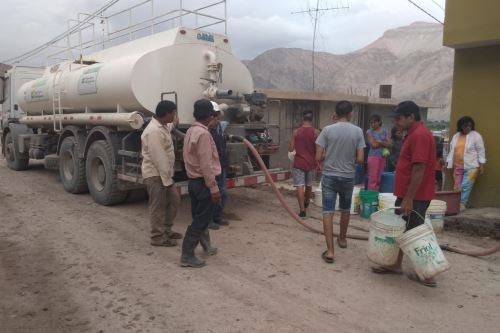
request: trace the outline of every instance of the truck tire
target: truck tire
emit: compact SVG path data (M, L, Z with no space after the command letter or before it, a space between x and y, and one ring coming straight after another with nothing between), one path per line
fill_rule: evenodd
M29 157L25 155L20 159L20 153L16 154L14 150L15 148L16 150L13 139L12 134L10 132L6 134L5 141L5 156L7 163L8 167L13 170L19 171L26 170L29 164Z
M75 194L84 193L88 192L88 189L85 172L85 164L84 160L79 158L80 154L80 148L75 138L71 136L64 139L63 140L60 147L59 156L59 175L64 188L67 192Z
M116 173L113 167L112 149L108 142L104 140L99 140L92 143L87 154L86 161L86 176L88 188L91 195L95 202L106 206L118 204L124 201L127 195L127 191L123 191L118 188L118 181Z

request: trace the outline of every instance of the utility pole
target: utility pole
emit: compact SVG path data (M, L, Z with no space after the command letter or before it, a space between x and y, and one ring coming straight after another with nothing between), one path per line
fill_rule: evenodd
M317 0L315 8L309 8L308 10L293 12L290 14L301 14L308 13L312 17L314 13L313 21L314 19L314 27L312 47L312 91L316 90L315 89L315 59L316 37L318 25L318 19L319 12L324 12L334 10L347 9L350 7L347 5L343 5L342 3L334 7L319 8L319 4L320 0Z

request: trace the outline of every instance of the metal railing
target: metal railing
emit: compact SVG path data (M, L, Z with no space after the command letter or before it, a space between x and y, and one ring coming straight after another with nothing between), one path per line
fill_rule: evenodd
M83 63L85 54L104 49L119 44L120 38L124 42L165 30L168 23L172 24L169 28L180 26L196 29L202 29L218 25L224 24L224 34L227 34L227 0L216 1L195 9L184 8L183 0L178 0L178 8L159 12L154 3L162 0L143 0L123 9L108 14L120 0L113 0L97 11L91 14L87 13L78 13L77 18L67 20L67 31L39 47L14 58L8 59L3 62L16 64L44 53L46 57L45 64L50 65L62 61L79 61ZM137 19L140 11L146 9L149 13L148 17ZM223 17L216 16L211 13L216 10L223 11ZM186 23L189 18L193 24ZM124 27L119 25L126 21Z

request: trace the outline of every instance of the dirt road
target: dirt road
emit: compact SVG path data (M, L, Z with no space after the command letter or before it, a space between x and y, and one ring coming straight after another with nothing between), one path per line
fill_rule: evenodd
M56 173L36 166L25 172L10 171L0 159L0 332L390 332L498 332L500 325L500 255L479 259L446 253L453 269L438 277L439 288L432 289L421 286L402 276L377 276L369 272L370 263L366 257L366 241L350 241L347 250L336 249L336 263L328 266L319 258L324 246L322 237L306 231L287 216L271 193L256 189L231 189L228 212L233 224L212 234L213 241L219 248L219 255L208 259L208 266L198 270L178 267L180 248L154 248L149 245L147 204L143 202L126 204L115 207L102 207L94 204L89 195L72 195L65 193ZM446 233L439 238L452 244L470 248L491 245L491 241ZM184 197L175 228L183 233L189 221L189 199ZM311 215L319 217L321 212L315 207ZM313 217L311 223L320 223Z

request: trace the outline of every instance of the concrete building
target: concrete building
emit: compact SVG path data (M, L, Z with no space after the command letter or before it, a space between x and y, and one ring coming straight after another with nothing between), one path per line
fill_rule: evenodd
M455 124L460 117L467 115L473 117L476 123L476 129L482 134L486 146L487 162L484 175L479 178L473 190L470 202L472 207L500 207L500 145L496 145L500 122L500 94L498 90L500 86L500 0L485 0L478 2L466 0L446 1L446 9L444 31L444 45L455 49L455 55L451 112L450 136L456 132Z
M382 118L384 128L390 131L392 127L393 121L390 115L395 107L400 101L394 99L390 99L326 92L298 91L291 91L268 89L262 89L258 91L265 93L268 97L268 118L264 120L270 124L278 125L278 129L279 134L273 133L279 136L280 146L279 153L271 159L270 167L290 168L290 162L288 158L288 146L293 130L301 125L302 119L302 112L306 110L312 110L314 117L314 126L317 128L322 128L330 124L336 103L343 100L347 100L353 103L354 107L354 112L353 123L361 127L365 133L369 126L368 121L371 114L379 114ZM428 109L433 106L417 101L422 110L422 114L424 121L427 119Z

